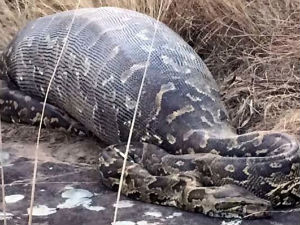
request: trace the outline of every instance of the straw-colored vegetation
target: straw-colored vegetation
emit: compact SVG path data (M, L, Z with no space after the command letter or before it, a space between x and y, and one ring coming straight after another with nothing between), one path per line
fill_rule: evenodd
M162 20L177 32L190 43L204 60L219 83L221 88L222 95L231 117L234 126L238 128L239 132L262 129L272 129L283 130L300 136L300 39L300 0L295 0L164 0ZM17 30L29 20L36 17L61 11L76 8L77 0L0 0L0 30L1 34L0 49L4 48ZM80 7L97 7L105 5L124 7L147 13L156 17L161 0L81 0Z

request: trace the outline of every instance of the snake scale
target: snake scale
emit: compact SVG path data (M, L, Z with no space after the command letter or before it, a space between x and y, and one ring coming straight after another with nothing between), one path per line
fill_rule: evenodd
M61 128L78 132L90 132L109 146L101 151L99 158L99 168L101 179L106 186L116 190L119 184L124 153L138 93L149 53L151 51L149 63L140 101L126 168L122 192L126 196L147 202L175 207L217 217L257 218L268 216L268 211L274 207L298 205L300 200L299 145L295 138L284 133L261 131L238 135L230 124L226 110L221 101L217 85L205 64L189 45L178 35L165 25L146 15L133 11L111 7L91 8L63 12L40 18L26 25L16 36L4 51L0 60L1 91L0 100L1 118L6 121L37 124L41 117L42 102L54 69L57 65L55 76L49 92L43 123L46 127ZM158 26L152 49L151 47L156 22Z

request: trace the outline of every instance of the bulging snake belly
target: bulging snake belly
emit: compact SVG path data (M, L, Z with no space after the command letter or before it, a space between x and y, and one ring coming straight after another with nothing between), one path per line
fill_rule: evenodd
M171 206L212 216L227 217L258 218L267 215L271 207L299 205L300 197L299 167L300 163L299 145L295 138L283 133L262 131L238 135L230 125L226 109L221 101L217 85L211 74L201 59L183 39L165 25L143 14L120 8L104 7L96 9L91 8L64 12L40 18L30 23L19 32L0 57L0 77L1 81L0 104L1 118L7 121L34 124L39 122L43 99L55 66L57 70L49 94L43 124L47 127L60 127L77 132L90 132L109 145L99 155L99 170L101 179L105 185L113 189L118 188L125 149L138 92L150 50L150 60L141 97L126 169L122 193L130 197L152 203ZM151 44L154 35L154 26L158 23L157 31L151 52ZM65 43L62 56L58 63L59 56Z

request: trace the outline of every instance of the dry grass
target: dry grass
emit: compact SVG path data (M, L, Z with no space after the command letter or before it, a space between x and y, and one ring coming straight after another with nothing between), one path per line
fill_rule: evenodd
M241 132L260 129L273 129L282 130L299 135L300 115L300 69L299 64L300 54L300 4L299 0L172 0L164 0L163 14L162 19L192 45L205 61L220 85L223 97L234 125ZM0 41L0 49L6 45L18 29L29 19L63 10L75 8L76 1L68 0L0 0L0 32L5 34ZM156 17L160 0L82 0L80 7L97 7L105 5L124 7L143 12Z

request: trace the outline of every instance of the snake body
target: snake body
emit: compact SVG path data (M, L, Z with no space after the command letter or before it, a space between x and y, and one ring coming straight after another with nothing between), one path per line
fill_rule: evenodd
M59 127L80 132L90 132L110 146L99 153L99 170L101 179L105 185L113 189L118 187L125 148L140 86L150 50L150 57L140 101L126 168L122 193L136 199L157 204L172 206L187 210L220 217L256 218L268 215L268 211L273 207L298 205L300 200L299 143L291 136L278 132L255 132L239 135L231 127L225 107L221 101L217 85L209 70L192 48L178 35L165 25L146 15L125 9L109 7L94 9L90 8L64 12L40 18L28 24L16 36L1 55L0 66L1 90L0 100L1 118L7 121L37 124L40 119L43 100L52 74L55 69L55 76L49 92L43 124L47 127ZM157 24L157 33L153 32ZM153 48L151 46L154 37Z

